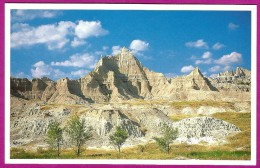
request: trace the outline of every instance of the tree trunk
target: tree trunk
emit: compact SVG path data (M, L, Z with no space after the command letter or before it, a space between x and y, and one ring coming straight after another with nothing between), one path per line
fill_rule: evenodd
M118 158L120 158L120 154L121 150L120 149L120 145L117 145L118 149Z
M77 156L81 155L80 154L80 144L78 144L77 147Z
M58 141L57 143L57 155L59 158L60 154L60 145Z

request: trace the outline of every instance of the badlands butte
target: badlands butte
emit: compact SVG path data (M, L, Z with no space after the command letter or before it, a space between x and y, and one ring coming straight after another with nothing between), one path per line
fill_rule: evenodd
M116 55L101 57L94 70L90 72L83 77L76 80L72 80L68 78L64 78L54 81L46 77L29 80L25 78L10 78L11 91L10 114L10 143L11 147L29 146L30 147L47 147L45 140L48 124L54 120L60 121L63 127L72 116L77 115L86 120L87 124L93 128L92 133L94 138L87 142L87 147L100 148L112 148L109 142L109 137L115 130L116 126L121 125L127 132L129 136L124 146L131 146L148 143L153 141L153 137L160 136L161 126L164 123L177 128L179 133L178 137L174 143L182 143L195 144L202 143L210 145L219 145L228 143L227 137L233 136L242 131L240 128L233 124L211 116L212 114L222 112L233 112L240 113L251 112L251 71L238 67L233 71L220 73L214 78L208 78L204 76L197 67L189 74L185 76L180 76L168 79L161 73L154 72L143 66L133 54L128 49L124 48ZM65 135L64 146L68 145L69 143Z

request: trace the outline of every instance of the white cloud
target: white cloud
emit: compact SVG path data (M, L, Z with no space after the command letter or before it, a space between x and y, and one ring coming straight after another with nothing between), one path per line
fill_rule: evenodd
M120 52L121 48L120 46L113 46L112 49L112 54L110 55L116 55Z
M210 76L211 78L215 78L219 75L217 74L211 74Z
M96 56L101 56L108 55L106 51L102 50L100 51L96 51L94 52Z
M242 61L242 56L241 54L236 52L232 52L231 54L225 55L220 58L221 59L215 60L216 65L217 64L226 65L234 64L232 63L238 63Z
M202 73L205 77L207 74L207 72L202 72Z
M207 51L208 52L204 52L202 56L203 59L208 59L212 56L211 52Z
M203 62L203 60L196 60L195 63L196 65L204 63Z
M71 72L71 75L75 77L82 77L86 75L89 71L90 70L81 69L80 70L74 71Z
M33 28L28 24L24 23L15 23L11 25L11 31L14 32L21 30L26 31L28 31Z
M104 51L108 50L110 48L107 46L103 46L102 49Z
M239 25L233 23L230 23L229 22L228 27L230 30L234 30L240 27L239 26Z
M196 65L201 64L211 64L212 62L212 60L210 59L206 59L208 60L196 60L195 63Z
M74 47L76 47L86 44L86 41L79 39L76 37L75 36L72 42L71 41L71 46Z
M216 43L211 47L215 50L218 50L226 46L218 42Z
M21 21L32 20L38 18L53 18L61 14L61 12L60 11L50 10L28 10L22 9L18 9L16 10L12 10L11 15L11 21Z
M210 68L209 69L210 72L216 72L222 69L221 68L219 65L215 65L217 66L214 66Z
M194 67L191 65L187 65L189 66L185 66L181 68L181 72L183 73L187 73L192 71L193 69L194 71Z
M73 22L68 22L62 21L57 24L54 24L42 25L38 27L31 27L28 25L20 25L22 26L20 31L14 32L11 35L11 47L15 48L23 46L31 46L37 44L46 44L49 50L58 49L60 49L64 47L69 41L68 37L67 36L71 31L72 27L73 29L75 25Z
M31 77L23 72L19 72L14 74L12 72L11 76L13 77L20 78L31 78Z
M62 62L51 62L52 67L53 66L57 66L72 67L81 67L90 68L94 68L97 61L94 56L91 55L87 53L83 53L85 54L76 54L71 56L69 60L66 60Z
M12 24L11 43L11 47L16 48L35 45L38 44L45 44L48 48L50 50L58 49L62 49L66 44L70 42L72 47L76 47L87 43L83 39L93 36L95 37L107 34L109 31L102 29L101 22L97 21L80 21L76 24L72 22L68 21L62 21L58 23L54 24L40 25L42 26L34 27L30 26L27 24L20 23L20 24ZM70 40L73 38L73 41Z
M176 76L176 74L174 73L167 73L163 75L167 78L172 78Z
M80 20L75 28L75 35L80 38L83 39L88 38L93 36L96 37L108 34L108 31L102 28L101 22L99 21L86 21Z
M132 51L133 54L140 54L140 52L142 52L148 49L149 47L149 43L146 42L138 39L134 40L133 40L130 45L129 47Z
M68 76L70 75L68 75L64 72L58 69L52 69L51 73L50 78L52 77L57 79L58 78L63 78Z
M193 55L189 58L192 60L194 60L198 58L194 55Z
M59 78L63 78L64 77L69 76L69 75L59 69L55 69L49 65L42 61L40 61L34 64L32 70L31 68L31 73L33 78L40 78L45 76L51 78L55 78L55 79Z
M229 65L225 66L224 69L223 67L224 71L229 71L231 68L231 66L227 66Z
M188 47L201 48L207 49L208 47L207 43L202 39L199 39L199 40L192 42L193 41L187 42L184 44Z
M195 63L196 65L201 64L211 64L212 62L212 58L211 60L212 53L208 51L206 53L205 51L201 57L203 59L199 60L196 60Z
M36 69L31 69L32 77L36 78L40 78L44 76L49 76L52 70L52 68L48 65L47 65L42 61L40 61L36 63L32 66Z

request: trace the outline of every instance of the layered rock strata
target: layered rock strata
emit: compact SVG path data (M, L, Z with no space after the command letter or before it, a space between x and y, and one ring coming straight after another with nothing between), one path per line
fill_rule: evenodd
M133 54L128 49L124 48L115 56L106 56L101 58L97 64L94 70L87 74L86 76L76 80L71 80L68 78L64 78L60 79L55 82L47 78L29 80L25 78L11 78L11 94L15 96L29 100L32 99L55 103L59 103L63 102L67 103L76 104L99 102L116 102L122 100L127 100L135 98L140 99L152 99L157 98L162 99L181 100L190 99L192 94L198 90L202 93L199 99L206 99L213 96L220 90L230 90L246 92L250 92L250 71L238 67L235 72L230 72L220 73L216 79L209 79L203 76L198 67L195 68L189 75L173 78L169 80L161 73L154 72L143 66Z

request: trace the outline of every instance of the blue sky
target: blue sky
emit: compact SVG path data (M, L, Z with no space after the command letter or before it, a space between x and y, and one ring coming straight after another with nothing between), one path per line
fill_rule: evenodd
M160 11L95 10L11 10L11 75L17 77L25 77L30 78L47 76L54 80L64 77L68 77L72 79L76 79L84 76L95 67L95 63L99 60L101 55L113 55L117 53L120 48L124 46L130 49L143 65L151 70L162 73L169 77L188 74L197 65L206 76L212 76L220 72L234 69L238 66L251 70L251 20L251 16L250 12L244 11Z

